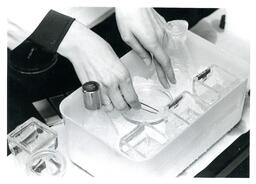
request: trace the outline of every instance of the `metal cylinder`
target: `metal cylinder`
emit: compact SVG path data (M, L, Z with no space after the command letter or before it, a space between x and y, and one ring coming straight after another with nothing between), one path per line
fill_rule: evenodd
M98 83L94 81L91 81L84 83L82 87L83 95L83 99L85 107L86 108L90 110L95 110L100 109L102 104L101 99L100 87L99 83Z

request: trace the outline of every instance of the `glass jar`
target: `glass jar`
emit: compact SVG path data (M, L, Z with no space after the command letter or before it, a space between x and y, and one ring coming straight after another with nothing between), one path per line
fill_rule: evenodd
M175 85L171 85L171 91L172 95L176 97L177 96L182 92L186 90L189 91L192 89L192 79L193 73L195 69L192 62L192 58L188 47L187 46L186 39L187 41L188 22L184 20L175 20L168 22L165 27L165 30L162 42L164 48L170 59L171 60L176 79L176 83Z
M15 157L18 161L18 162L22 164L27 161L28 157L34 153L44 149L50 150L54 150L56 149L58 144L57 137L57 133L46 125L35 118L32 117L22 124L16 127L13 131L8 134L8 145L11 152Z

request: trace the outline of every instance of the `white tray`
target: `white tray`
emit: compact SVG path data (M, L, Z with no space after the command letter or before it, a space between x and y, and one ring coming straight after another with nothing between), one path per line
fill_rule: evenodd
M111 149L102 142L81 128L81 122L75 122L72 111L73 107L79 105L82 107L82 98L81 89L77 90L69 96L61 103L60 108L62 114L64 118L67 132L67 144L70 160L85 169L90 168L90 172L97 177L105 177L109 178L118 174L127 177L159 177L176 176L180 173L202 154L211 146L224 135L240 120L241 116L249 71L248 65L243 65L244 61L216 48L214 45L190 32L188 33L188 47L190 48L192 55L194 61L203 68L212 64L216 64L234 74L240 81L238 85L229 93L224 96L206 113L181 134L156 156L149 160L142 162L135 162L130 160ZM140 59L133 52L129 52L122 59L130 71L133 76L136 75L147 77L151 75L145 71L146 67Z

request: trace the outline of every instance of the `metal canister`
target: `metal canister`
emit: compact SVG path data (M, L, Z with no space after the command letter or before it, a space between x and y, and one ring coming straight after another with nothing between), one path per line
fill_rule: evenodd
M83 99L85 107L86 108L90 110L95 110L100 109L102 104L101 99L100 84L94 81L90 81L85 83L82 85L83 96Z

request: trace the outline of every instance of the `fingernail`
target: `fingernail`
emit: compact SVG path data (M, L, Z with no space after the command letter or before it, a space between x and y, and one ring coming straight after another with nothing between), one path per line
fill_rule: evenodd
M173 83L171 84L176 84L176 79L174 75L171 81Z
M173 70L174 69L171 69L168 76L170 76L168 78L172 84L176 84L176 79L175 74Z
M151 62L151 60L152 59L147 58L143 59L143 60L147 66L150 66Z

